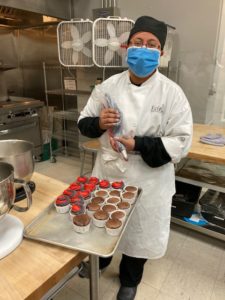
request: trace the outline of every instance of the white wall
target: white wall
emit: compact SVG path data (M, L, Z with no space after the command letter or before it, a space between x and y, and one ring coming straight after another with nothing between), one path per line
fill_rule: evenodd
M122 17L128 17L134 20L141 15L149 15L162 20L176 27L178 36L174 51L176 55L176 59L180 62L179 67L179 84L181 85L189 100L193 111L194 122L204 123L206 119L207 106L208 100L208 94L212 83L215 58L215 48L217 37L218 25L222 0L141 0L137 1L121 0L118 3ZM102 1L98 0L74 0L75 15L78 17L88 18L92 19L92 9L101 7Z

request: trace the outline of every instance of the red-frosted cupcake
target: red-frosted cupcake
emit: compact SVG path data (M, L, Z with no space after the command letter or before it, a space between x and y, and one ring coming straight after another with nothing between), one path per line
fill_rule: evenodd
M122 190L124 187L124 182L122 181L114 181L116 182L112 182L111 187L114 189L118 190Z
M91 192L87 190L82 190L84 191L79 191L78 193L82 198L84 201L84 205L86 206L89 202L90 204L91 198Z
M66 213L68 212L70 208L70 204L69 199L68 197L64 195L61 195L56 198L58 199L56 199L54 204L57 212L60 213Z
M96 189L96 185L93 183L85 183L84 186L84 190L89 190L91 192L95 190Z
M84 184L85 183L89 180L88 179L86 176L81 176L77 178L76 181L78 183Z
M69 189L73 190L78 191L82 190L83 186L82 184L75 182L73 182L69 187Z
M71 220L73 220L74 216L77 215L83 214L85 211L84 207L82 205L74 204L73 206L72 204L70 211L69 210Z
M70 204L73 205L73 204L84 205L84 201L82 197L81 196L77 194L78 195L76 195L70 199Z
M107 180L101 180L99 183L99 187L102 189L108 189L110 186L110 182Z
M73 226L74 230L78 233L85 233L89 231L91 222L91 217L86 214L82 214L74 216L73 221Z
M68 188L69 189L64 190L63 195L65 195L71 198L75 196L77 193L76 191Z
M90 177L88 181L88 183L92 183L96 185L100 184L99 183L99 179L96 177Z

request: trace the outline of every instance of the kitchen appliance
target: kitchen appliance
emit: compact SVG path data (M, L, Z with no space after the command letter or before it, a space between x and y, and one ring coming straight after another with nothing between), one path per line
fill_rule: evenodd
M15 139L25 140L33 143L34 147L34 153L35 157L39 160L42 153L42 141L40 121L39 112L44 103L39 100L31 99L32 98L15 97L11 97L6 100L0 102L0 140Z
M92 54L92 26L93 22L88 19L86 20L81 19L79 20L63 21L58 24L57 30L58 53L60 62L63 66L70 67L76 66L79 67L93 67Z
M134 21L130 19L126 18L116 17L108 17L106 18L99 18L94 21L93 26L93 58L94 64L100 67L126 67L126 56L127 42L130 32L131 28L133 27Z
M22 240L24 227L21 221L15 217L7 214L12 207L19 211L24 211L28 210L31 205L32 199L31 201L31 196L28 189L25 189L27 194L26 193L27 199L27 207L21 207L14 205L15 195L15 187L14 183L19 181L25 188L26 184L25 181L20 179L14 179L14 170L13 166L9 164L4 162L0 162L0 259L4 257L10 253L19 245Z

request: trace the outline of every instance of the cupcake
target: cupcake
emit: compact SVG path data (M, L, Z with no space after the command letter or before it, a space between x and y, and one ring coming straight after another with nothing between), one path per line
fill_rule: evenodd
M117 210L117 209L116 205L110 204L105 204L104 206L103 204L102 210L108 213L109 215L110 216L113 211Z
M79 195L75 195L74 197L70 198L70 205L76 204L80 205L84 205L84 201L82 197Z
M88 183L92 183L96 185L100 184L99 183L99 179L96 177L90 177L88 181Z
M83 184L87 182L88 180L89 179L85 176L81 176L77 178L76 181L78 183Z
M116 236L118 236L120 234L122 227L122 222L120 220L116 219L109 219L106 223L105 225L106 231L109 235Z
M101 206L104 204L105 200L103 197L100 197L96 196L98 197L93 197L91 201L91 203L100 205Z
M70 202L68 197L64 195L61 195L56 199L54 204L57 212L60 213L67 213L69 211L70 207Z
M86 208L87 213L90 217L91 216L102 207L98 204L94 203L89 203Z
M119 208L117 209L124 210L128 216L131 206L131 204L129 202L125 201L120 201L122 202L118 203L117 207Z
M65 190L64 190L63 194L71 198L75 196L77 192L76 191L69 188Z
M136 194L131 192L123 192L121 195L122 200L125 201L130 202L128 203L132 204L134 203L136 198Z
M82 184L74 182L75 183L72 183L69 187L69 189L77 191L79 191L83 188Z
M90 216L89 216L86 214L80 214L75 216L74 215L73 222L73 227L76 232L80 233L84 233L89 231L90 227L91 220Z
M110 184L108 180L101 180L99 183L99 188L104 189L108 189L110 186Z
M115 197L110 197L106 199L106 203L108 204L112 204L117 205L120 201L121 203L121 201L120 197L119 197L113 196Z
M83 206L82 205L74 204L71 206L71 208L69 212L71 220L73 220L73 218L75 215L84 214L85 212L85 210Z
M120 191L118 190L112 190L110 191L109 192L109 196L113 196L120 197Z
M113 219L117 219L121 221L121 222L125 222L124 221L126 217L126 212L122 210L115 210L117 211L113 211L111 214L111 218Z
M124 182L122 181L114 181L116 182L112 182L111 187L114 189L119 190L117 189L122 190L124 187Z
M91 198L91 192L87 190L82 190L84 191L79 191L79 196L81 196L84 201L84 205L86 206L89 202L90 204Z
M108 194L109 196L108 191L104 190L98 190L94 192L94 195L97 197L101 197L105 199L108 198Z
M100 227L104 227L106 222L109 218L109 214L106 212L102 210L100 210L96 211L93 215L93 222L95 226Z
M136 196L138 192L138 187L136 186L129 185L125 187L124 190L124 191L129 192L131 192L135 194Z
M95 190L96 189L96 185L93 183L85 183L84 186L84 190L89 190L91 192Z

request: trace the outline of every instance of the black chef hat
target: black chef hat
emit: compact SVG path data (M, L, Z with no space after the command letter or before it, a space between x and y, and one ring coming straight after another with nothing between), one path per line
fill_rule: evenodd
M149 32L156 36L159 40L161 45L161 49L163 49L166 40L167 32L167 25L163 22L155 19L149 16L140 16L136 21L133 27L130 32L130 34L128 40L128 45L129 43L131 38L135 33L140 32Z

